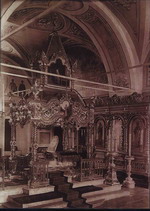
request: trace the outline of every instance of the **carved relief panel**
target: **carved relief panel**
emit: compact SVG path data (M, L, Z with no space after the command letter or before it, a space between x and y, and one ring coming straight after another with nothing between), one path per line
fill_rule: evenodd
M96 122L95 129L95 147L98 148L105 148L105 124L103 120L99 120Z
M114 151L118 152L123 150L123 135L122 124L122 120L120 119L114 119L112 123L112 129L111 144L112 148L110 148Z
M140 154L144 152L145 140L145 131L146 133L145 123L143 119L141 118L136 118L132 120L130 124L131 144L131 154L133 155Z

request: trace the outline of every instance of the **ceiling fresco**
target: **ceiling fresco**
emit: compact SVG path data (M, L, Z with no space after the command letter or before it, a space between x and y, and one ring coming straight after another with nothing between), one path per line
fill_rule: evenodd
M66 1L61 4L51 12L37 19L24 28L2 42L2 51L7 58L14 59L19 66L30 67L31 60L38 51L46 50L48 45L51 34L53 31L57 31L60 37L68 56L71 60L73 65L77 66L75 76L78 72L78 77L84 78L88 80L96 81L121 86L123 87L138 88L134 81L138 77L142 78L141 68L137 70L136 77L134 71L129 71L127 67L140 64L140 59L146 57L143 49L143 56L138 53L143 44L148 45L143 40L145 36L144 27L142 27L142 22L144 17L144 11L146 14L146 3L141 5L140 1L134 0L127 0L123 1L119 0L105 1L81 1L77 0L75 1ZM2 7L4 4L2 19L4 19L4 26L2 23L2 36L6 35L11 32L16 28L33 19L52 5L54 1L46 0L23 0L21 1L11 1L11 5L9 1L2 1ZM146 34L147 43L149 39L149 35ZM126 45L126 40L128 40L128 45ZM149 27L146 31L150 31ZM94 76L98 73L98 77ZM6 16L7 12L10 14ZM119 22L118 28L117 30L117 25Z

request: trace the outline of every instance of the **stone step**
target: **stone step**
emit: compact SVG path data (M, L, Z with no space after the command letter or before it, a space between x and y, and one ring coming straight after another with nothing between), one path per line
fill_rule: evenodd
M36 206L30 208L35 208L33 209L38 208L67 208L68 202L65 202L63 201L61 202L57 203L59 202L55 203L49 203L51 204L41 205L40 207L40 205L36 207Z
M58 203L64 200L63 199L63 198L61 194L53 192L48 192L50 193L38 194L29 196L27 195L23 195L9 196L8 201L9 202L13 203L16 206L23 208L27 208L41 205L48 204L56 202Z
M95 186L98 187L102 188L102 190L98 190L84 193L81 195L84 197L92 196L101 194L108 193L116 191L121 190L121 185L116 185L112 186L108 185L103 185L99 186Z
M100 187L95 186L91 185L87 185L89 186L78 187L73 189L80 192L80 194L89 193L91 193L92 191L92 193L96 191L99 191L104 190Z
M72 202L68 205L72 207L77 207L81 205L85 202L85 199L81 198L71 201Z
M25 197L27 195L23 194L17 194L15 195L9 195L7 200L9 204L10 203L13 203L15 207L16 206L21 207L23 206L14 199Z
M74 207L70 207L73 208L77 208L77 209L81 208L85 209L88 208L92 208L92 205L85 203L81 205L80 205L77 207L78 206Z
M124 191L121 190L117 191L113 191L109 193L110 192L105 193L101 193L97 195L92 195L94 196L90 195L85 197L84 195L84 198L86 198L86 202L93 205L94 204L95 204L97 200L102 200L100 199L107 200L118 198L125 196L130 195L130 192L128 191Z
M6 202L2 204L3 208L21 208L21 207L12 202Z
M10 201L5 203L3 203L3 207L6 208L66 208L68 203L63 201L63 198L58 198L60 199L55 199L43 201L31 203L26 204L18 205L17 204Z
M65 200L71 201L77 199L79 196L79 192L78 191L70 190L68 191L70 192L64 193L64 196Z
M61 183L67 182L67 178L65 177L61 177L57 178L50 178L50 184L55 185L56 185L63 184Z
M23 188L23 193L27 195L29 195L42 194L50 192L54 192L54 189L55 187L51 185L48 186L35 188L28 188L30 187Z
M65 174L61 171L53 171L55 172L51 172L47 175L49 175L49 178L56 178L61 177Z
M63 202L63 198L58 198L54 199L46 200L34 202L26 204L22 204L22 208L30 208L33 207L31 208L36 207L42 206L41 207L49 205L47 206L53 206L54 202L56 204L62 203L60 202Z
M103 184L104 183L104 179L102 178L100 178L100 179L88 181L84 181L80 182L74 181L73 184L73 188L81 187L88 186L90 185L88 184L95 186L100 186L100 188Z
M105 201L105 199L100 199L98 200L97 200L93 202L92 203L92 208L96 208L102 205Z
M25 194L16 194L14 195L10 195L8 196L8 200L10 200L16 198L28 196Z
M64 183L56 186L56 190L60 192L69 192L67 191L71 188L71 184L69 183Z

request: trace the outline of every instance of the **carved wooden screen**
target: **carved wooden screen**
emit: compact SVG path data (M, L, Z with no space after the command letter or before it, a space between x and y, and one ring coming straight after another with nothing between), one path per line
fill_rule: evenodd
M96 148L105 148L105 124L103 120L98 120L95 126L95 144Z
M111 140L113 151L119 152L117 151L122 151L123 147L123 135L122 124L122 120L120 119L114 119L112 125L112 135Z
M130 129L131 131L131 151L132 155L138 154L142 154L144 150L145 140L145 124L143 119L141 118L137 118L133 120L132 120Z

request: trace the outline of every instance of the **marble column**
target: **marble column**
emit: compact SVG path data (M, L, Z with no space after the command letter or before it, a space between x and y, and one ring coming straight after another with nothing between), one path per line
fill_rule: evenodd
M118 155L116 152L108 152L107 154L108 162L109 160L108 165L108 169L107 174L105 178L104 183L108 185L118 185L120 184L117 178L116 170L116 166L114 162L115 157Z
M0 91L1 89L0 94L0 146L2 155L4 155L4 147L5 143L4 145L5 135L5 105L4 90L4 78L0 73Z
M92 155L93 153L93 145L94 139L93 141L94 137L94 124L89 124L88 129L88 138L87 142L88 140L87 147L87 155L89 159Z
M37 159L37 150L38 146L37 139L37 122L33 122L31 123L32 131L31 143L32 157L32 161L36 161Z
M76 137L75 135L76 140L77 152L78 154L79 150L79 127L76 127Z
M0 114L0 135L1 133L0 138L0 142L1 154L3 157L4 153L4 149L5 143L4 144L5 138L5 116L3 111L1 111Z
M128 175L124 182L123 181L123 186L129 188L135 188L135 183L132 178L131 175L131 164L132 160L133 160L135 159L131 156L127 156L126 159L128 161L127 170L127 175Z
M11 147L11 155L10 159L13 159L16 155L16 126L15 122L12 122L11 125L11 143L10 141Z
M131 129L130 127L129 133L128 148L128 157L127 155L125 159L126 159L128 164L127 165L127 175L128 175L124 182L123 181L123 186L129 188L133 188L135 187L135 183L131 177L131 167L132 169L131 163L134 159L132 155L131 156L132 152L132 138Z

